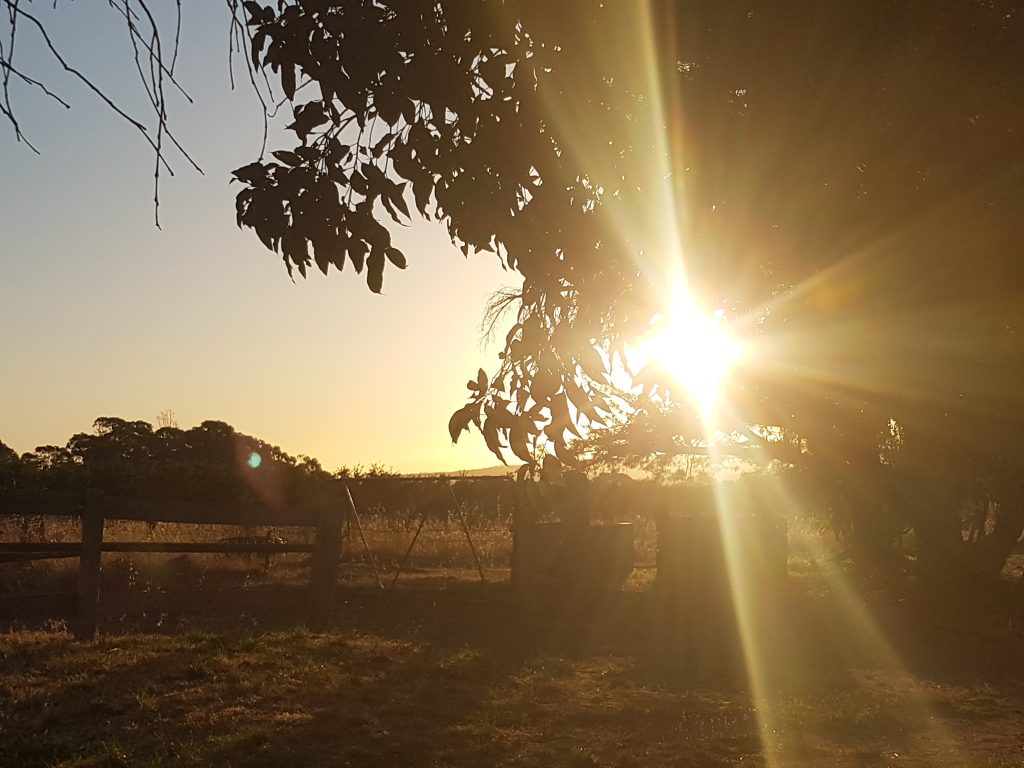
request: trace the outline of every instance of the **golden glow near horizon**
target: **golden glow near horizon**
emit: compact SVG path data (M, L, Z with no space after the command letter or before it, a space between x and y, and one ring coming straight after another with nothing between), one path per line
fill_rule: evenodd
M720 310L709 314L698 305L685 287L679 286L673 293L670 307L662 325L651 338L641 345L639 357L662 368L683 386L704 417L712 415L719 401L725 379L742 357L745 348L731 333Z

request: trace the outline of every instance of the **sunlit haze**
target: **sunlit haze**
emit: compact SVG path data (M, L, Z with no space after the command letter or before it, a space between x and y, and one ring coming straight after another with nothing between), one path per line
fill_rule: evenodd
M670 307L655 333L638 351L637 360L641 365L647 362L656 364L667 372L681 384L703 414L710 415L718 402L724 380L743 354L743 347L726 326L722 311L705 312L683 286L674 291Z

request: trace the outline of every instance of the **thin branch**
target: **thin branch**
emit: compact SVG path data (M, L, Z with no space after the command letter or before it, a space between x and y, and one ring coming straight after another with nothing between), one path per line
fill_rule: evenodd
M182 14L182 9L181 0L175 0L176 10L175 36L171 63L169 69L169 73L172 80L180 47L180 41Z
M19 8L16 0L0 0L17 15L23 17L35 25L51 53L64 70L75 77L90 90L113 111L138 130L154 150L158 149L157 145L149 134L144 124L132 117L119 107L100 89L87 77L67 62L57 49L42 23L33 15ZM167 163L163 161L164 166L173 176L173 171Z
M479 329L481 336L481 344L484 345L490 342L496 334L498 325L501 320L514 305L517 301L522 303L523 297L522 290L510 287L504 287L495 291L488 297L480 324Z
M20 130L19 125L12 111L2 104L0 104L0 114L7 118L10 123L14 126L17 140L24 143L28 148L36 154L41 154L37 148L28 140Z
M70 109L71 105L65 101L56 94L50 91L43 83L32 78L26 75L14 67L9 60L5 60L2 54L2 45L0 45L0 67L19 77L22 81L29 85L35 86L42 90L45 94L57 102L66 109Z
M9 52L4 57L4 48L0 41L0 56L7 62L3 69L2 91L3 95L3 105L0 109L14 128L16 140L23 142L35 153L40 154L37 150L22 132L11 104L9 86L12 71L11 62L13 62L17 23L17 7L19 0L14 0L13 4L9 9L10 34L8 48Z
M137 0L139 6L147 17L151 31L151 40L148 48L152 52L149 58L150 70L148 92L151 90L154 106L157 116L156 148L157 158L154 169L154 215L156 228L160 228L159 211L160 158L163 150L163 139L166 128L166 102L163 87L163 51L158 28L145 0ZM159 66L154 66L154 62L158 62ZM133 26L129 20L129 27Z
M129 14L117 4L111 0L110 7L119 13L125 16L129 24L129 28L136 38L137 42L143 46L151 58L155 58L155 53L149 44L142 37L140 32L134 22L140 17L129 9ZM160 65L168 79L176 88L181 95L190 104L194 104L194 100L174 76L172 71L160 63Z
M238 41L238 49L246 63L246 71L249 77L250 83L261 104L263 121L263 134L259 159L262 160L266 152L269 134L270 111L267 102L257 81L255 68L248 51L242 51L242 42L247 42L251 51L253 40L250 30L239 18L240 9L238 0L226 0L231 18L229 30L229 72L232 90L234 86L233 64L234 40ZM267 90L267 98L273 99L273 92L265 71L261 69L260 73Z
M158 102L153 104L159 120L157 138L158 152L162 151L162 139L166 136L196 171L201 175L205 175L203 170L183 147L169 128L167 121L166 102L163 85L165 75L178 89L191 105L193 101L163 64L163 55L156 23L144 0L136 0L147 16L152 32L152 42L147 46L143 39L143 44L150 53L150 80ZM134 27L137 35L141 38L138 28Z
M150 86L150 80L147 79L142 67L139 45L140 36L128 12L128 4L129 0L124 0L125 6L124 12L117 6L111 5L121 11L126 20L129 33L129 38L133 48L133 54L135 66L150 103L154 110L159 110L157 95ZM149 59L151 63L154 57L151 48Z

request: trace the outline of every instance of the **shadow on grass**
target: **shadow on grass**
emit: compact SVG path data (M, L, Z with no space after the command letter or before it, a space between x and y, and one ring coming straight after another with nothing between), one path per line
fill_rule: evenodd
M623 593L610 600L589 602L572 595L547 595L517 606L506 586L456 583L386 594L362 589L340 589L334 629L320 635L304 630L305 594L301 589L268 588L203 595L106 596L104 636L94 644L76 645L63 634L31 632L0 639L3 730L0 765L37 766L202 765L245 766L312 765L543 765L763 765L765 690L777 720L771 751L785 765L883 765L898 753L906 764L957 764L955 756L932 746L930 730L907 700L929 700L932 713L989 740L991 754L975 763L997 765L1001 754L1013 758L1012 722L1021 722L1020 653L1004 642L991 687L949 688L992 663L988 652L949 656L991 638L975 626L956 639L927 637L932 627L898 602L869 606L855 616L813 585L791 579L786 592L757 606L761 694L749 678L748 651L730 614L673 610L652 593ZM891 657L865 643L858 624L868 616L890 640L908 669L893 668ZM933 659L923 651L941 646Z

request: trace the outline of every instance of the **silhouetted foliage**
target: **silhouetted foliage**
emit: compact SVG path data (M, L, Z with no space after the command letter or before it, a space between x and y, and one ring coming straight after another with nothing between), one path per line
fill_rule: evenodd
M648 327L684 252L689 282L700 297L747 319L748 331L775 343L800 336L763 370L747 372L738 422L779 426L802 439L814 454L876 464L878 434L890 420L930 419L966 398L1017 397L1005 374L1020 354L1013 332L1018 320L1021 170L1007 159L1020 156L1022 15L1018 3L907 3L877 7L854 2L655 4L648 13L609 3L421 3L246 3L254 63L277 76L293 110L296 147L235 172L246 187L238 196L239 220L282 256L289 269L366 267L371 290L380 290L385 263L406 264L391 248L387 220L404 221L413 211L442 221L463 250L490 250L523 276L522 311L508 338L498 375L471 380L471 402L451 419L452 437L476 422L497 454L504 441L525 462L541 434L557 449L576 424L600 421L609 401L592 383L604 383L608 359ZM837 378L808 391L805 369L812 364ZM942 431L960 446L966 433L953 424Z
M42 446L23 456L14 482L18 487L101 492L114 495L198 502L255 503L285 506L318 500L331 478L314 459L291 457L279 448L239 432L225 422L209 421L187 430L167 426L156 430L148 423L103 416L95 420L93 433L72 435L66 447Z
M94 421L94 432L74 434L65 446L40 446L17 461L6 487L96 493L151 500L236 505L260 503L284 509L325 503L343 505L346 483L363 514L377 514L413 527L423 513L433 520L447 521L458 505L464 507L471 526L482 520L507 519L512 507L507 484L455 481L454 494L446 482L389 480L396 473L380 465L344 467L328 474L317 459L307 456L294 457L262 440L241 433L225 422L209 420L187 430L171 427L154 428L149 423L102 416ZM8 463L0 450L0 481Z
M1024 276L1019 250L1024 238L1024 4L1010 0L868 4L858 1L622 3L477 0L472 2L280 0L272 6L251 1L231 6L249 45L248 65L280 87L289 108L294 145L237 170L237 219L298 273L350 266L380 293L388 265L402 270L408 258L394 247L388 229L417 215L441 221L462 251L489 250L522 278L516 317L493 376L481 371L468 382L469 401L448 424L453 441L473 423L494 453L533 462L545 448L569 462L571 437L606 422L617 401L606 387L611 364L627 361L627 346L648 331L684 266L689 289L707 305L721 307L759 351L732 384L730 422L720 426L735 446L756 447L773 461L796 468L868 550L885 552L904 526L913 526L927 561L986 571L999 557L966 553L1005 552L1024 524L1022 456ZM679 432L677 385L648 371L644 377L643 438L693 449L696 434ZM986 509L985 535L975 539L961 531L966 505Z
M18 457L16 452L0 440L0 490L7 488L13 487L15 478L18 461Z

